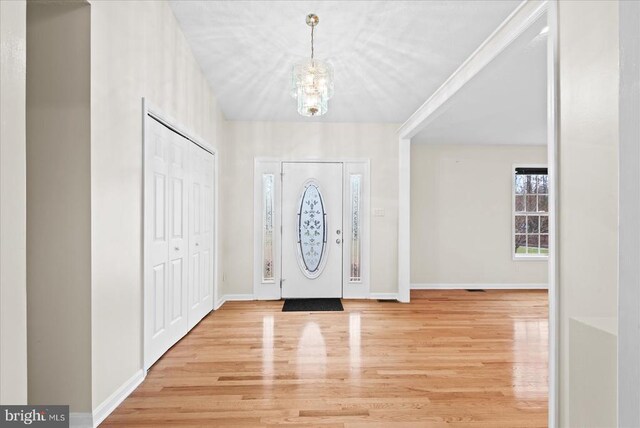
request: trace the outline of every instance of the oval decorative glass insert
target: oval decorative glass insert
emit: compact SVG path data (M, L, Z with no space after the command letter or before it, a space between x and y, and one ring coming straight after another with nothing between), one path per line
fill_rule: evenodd
M298 251L300 267L304 275L310 278L315 278L319 276L322 270L324 258L326 250L326 233L327 229L326 214L324 203L319 187L312 181L305 184L300 200L298 211Z

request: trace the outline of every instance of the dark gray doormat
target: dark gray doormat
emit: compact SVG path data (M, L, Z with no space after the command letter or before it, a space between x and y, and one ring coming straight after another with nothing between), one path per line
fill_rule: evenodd
M306 298L304 299L286 299L282 309L283 312L289 312L300 311L305 312L328 311L344 311L340 298Z

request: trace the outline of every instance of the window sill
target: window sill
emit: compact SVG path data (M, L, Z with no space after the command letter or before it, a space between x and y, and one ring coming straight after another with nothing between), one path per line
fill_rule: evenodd
M549 257L548 255L525 255L519 256L513 255L512 257L513 261L546 261L550 258Z

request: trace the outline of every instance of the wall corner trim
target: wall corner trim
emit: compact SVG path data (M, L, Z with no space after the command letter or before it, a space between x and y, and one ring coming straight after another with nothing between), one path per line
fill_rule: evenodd
M224 297L223 295L221 298L217 300L214 304L214 311L219 309L226 301L225 295Z
M142 383L146 376L146 372L140 368L133 376L124 383L96 408L93 413L93 426L97 427L108 416ZM71 424L71 426L77 426L72 424Z

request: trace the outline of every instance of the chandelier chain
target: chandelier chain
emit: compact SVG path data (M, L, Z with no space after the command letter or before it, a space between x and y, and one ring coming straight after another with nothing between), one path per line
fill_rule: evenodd
M314 31L315 25L314 25L312 26L311 27L311 59L315 58L314 57Z

